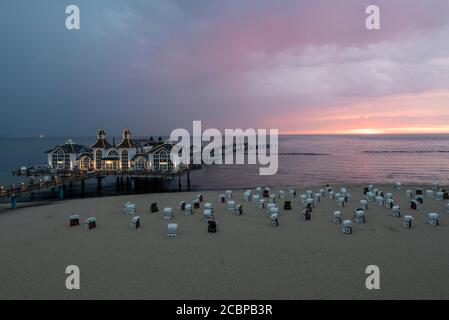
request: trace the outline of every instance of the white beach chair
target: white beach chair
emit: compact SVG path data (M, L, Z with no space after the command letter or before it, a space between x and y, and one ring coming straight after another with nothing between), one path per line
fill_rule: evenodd
M368 201L366 200L362 200L364 199L360 200L360 207L364 210L368 210Z
M277 215L279 214L279 209L276 207L270 207L269 211L268 213L270 217L274 214Z
M342 220L341 213L341 211L334 211L333 216L333 223L337 224L341 224Z
M193 207L193 209L199 209L200 207L200 201L197 199L193 199L191 203Z
M312 198L313 194L313 191L312 190L308 190L307 189L306 194L308 198Z
M339 198L343 197L342 196L342 194L338 192L337 194L336 192L334 196L336 201L338 202Z
M265 187L263 191L263 196L264 198L268 198L270 194L270 188L266 187Z
M314 198L314 202L317 203L321 201L321 193L315 193Z
M384 198L386 199L384 200L393 199L393 194L391 193L386 193Z
M203 202L204 200L204 195L201 193L200 193L196 195L196 199L200 202Z
M289 196L293 198L296 197L297 192L295 188L289 188Z
M412 198L413 196L413 191L411 190L406 190L406 198Z
M279 190L278 193L279 199L284 200L285 198L285 192L283 190Z
M413 216L409 215L405 215L404 218L403 223L403 227L406 228L410 229L412 225L412 221L414 220Z
M69 226L78 226L80 223L80 216L77 214L73 214L75 215L70 215L69 218Z
M276 227L280 226L279 225L278 220L278 214L274 214L270 216L271 222L272 225Z
M193 214L193 209L192 204L186 204L185 207L184 214L187 216L189 216Z
M207 201L204 205L204 209L207 209L210 210L213 214L214 210L212 203L208 202Z
M303 210L302 214L304 221L308 221L311 220L311 211L307 208Z
M421 204L423 204L424 200L424 199L423 195L415 195L415 200Z
M375 204L378 206L383 206L384 204L384 197L380 196L376 196L375 199Z
M402 183L400 182L396 182L394 186L393 187L394 189L399 190L401 189L402 185Z
M443 201L444 195L444 193L439 191L439 192L436 193L436 200L439 201Z
M362 224L366 222L365 215L364 211L362 210L356 210L355 213L355 222L360 223Z
M232 190L226 190L225 192L226 198L228 201L232 199Z
M231 200L227 202L227 210L234 211L235 207L235 201Z
M263 193L262 195L263 191L262 193L262 188L261 187L257 187L256 189L256 193L260 196L258 197L262 197Z
M264 209L265 207L265 199L260 199L259 202L259 207L260 209Z
M140 228L140 223L141 225L140 219L141 221L140 216L136 216L132 218L130 224L131 229L135 229L133 230Z
M315 206L314 200L311 198L307 198L305 204L306 207L314 208Z
M375 194L372 192L369 191L367 192L365 197L368 202L373 202L375 199Z
M303 194L301 194L299 198L300 203L302 203L302 204L306 203L307 197L307 195Z
M319 192L322 197L326 196L325 195L325 190L326 189L323 188L319 189Z
M352 234L352 221L350 220L344 220L342 224L342 232L345 234Z
M400 207L399 205L396 205L392 207L392 215L395 217L399 217L401 216Z
M344 197L339 197L338 200L338 206L341 207L345 207L345 202L346 202Z
M135 214L136 209L136 205L134 203L130 202L125 202L123 206L123 213L128 214Z
M371 192L374 192L374 184L373 186L372 184L368 186L368 190Z
M276 201L275 202L276 195L274 194L270 194L269 199L269 203L275 203Z
M203 219L207 221L208 220L214 220L214 215L212 210L210 209L204 209L203 212Z
M335 192L333 191L331 191L328 193L329 199L333 200L335 197Z
M429 213L426 219L426 221L428 224L436 226L439 225L439 215L436 213Z
M163 211L163 217L165 220L169 220L173 218L173 209L170 207L165 207Z
M86 219L84 225L86 230L88 230L96 228L97 224L96 226L96 217L90 217Z
M252 204L256 206L259 206L260 199L259 195L253 195L252 198Z
M177 237L178 229L178 224L176 223L169 223L167 226L167 237Z
M270 203L268 203L266 208L266 212L269 214L271 214L271 210L272 208L276 208L276 204Z
M411 200L410 203L410 209L415 210L420 210L421 208L420 204L419 202L415 200Z
M234 213L234 214L238 215L242 215L243 213L243 209L242 204L237 204L236 206L235 204Z
M387 199L386 202L386 206L388 209L392 209L394 205L394 200L392 199Z
M244 193L243 197L244 201L249 202L251 199L251 194L252 194L251 190L246 190Z
M429 198L430 199L434 197L434 191L432 190L426 190L426 198Z

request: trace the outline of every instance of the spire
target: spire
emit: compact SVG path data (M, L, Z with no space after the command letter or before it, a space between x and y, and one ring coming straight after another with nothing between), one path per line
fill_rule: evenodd
M131 138L131 134L129 129L125 128L122 135L122 140L118 146L116 147L126 149L135 148L135 145Z
M97 134L97 141L93 146L92 144L92 148L99 148L106 149L110 147L111 146L107 140L106 139L106 134L104 130L102 129L100 129Z

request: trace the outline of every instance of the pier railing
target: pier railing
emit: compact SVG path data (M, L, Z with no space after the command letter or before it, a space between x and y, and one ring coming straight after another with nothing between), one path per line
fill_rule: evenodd
M201 165L184 166L172 171L134 170L94 170L88 171L60 170L56 170L48 168L30 169L24 170L22 169L14 170L12 175L26 177L30 177L29 180L18 185L0 186L0 197L16 197L22 194L42 191L46 189L61 187L73 183L80 181L84 181L93 178L102 178L110 176L116 177L145 178L156 178L165 179L170 178L174 179L175 177L184 175L185 173L189 174L190 171L201 169Z

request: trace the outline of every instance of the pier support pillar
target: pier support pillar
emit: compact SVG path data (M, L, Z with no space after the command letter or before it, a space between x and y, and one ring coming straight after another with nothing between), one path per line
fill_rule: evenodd
M33 202L34 200L34 194L32 191L30 194L30 201Z
M58 192L58 196L59 200L63 200L64 198L64 188L62 185L60 188L59 186Z
M97 177L97 193L100 197L101 196L102 190L102 177Z
M85 180L81 180L81 197L84 197L85 187Z
M119 190L120 190L120 179L118 176L116 179L116 189Z
M131 177L131 190L134 191L136 187L136 179L132 179Z
M16 209L17 207L17 196L12 196L11 199L11 209Z
M190 171L187 171L187 188L189 192L190 190Z
M173 191L173 179L174 178L170 179L166 182L168 182L168 191L171 192Z
M181 174L179 174L178 179L178 189L180 193L182 191L181 180L182 177Z

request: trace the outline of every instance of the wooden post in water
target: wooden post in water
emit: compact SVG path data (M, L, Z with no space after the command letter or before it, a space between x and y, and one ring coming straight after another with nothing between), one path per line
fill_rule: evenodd
M11 209L16 209L17 207L17 197L16 195L12 195L11 200Z
M188 170L187 173L187 188L189 192L190 190L190 170Z
M97 192L100 196L102 192L102 178L103 177L99 176L97 178Z
M60 186L58 190L58 196L59 200L63 200L64 198L64 186Z
M84 197L85 193L84 195L85 191L85 181L83 178L81 181L81 197Z

